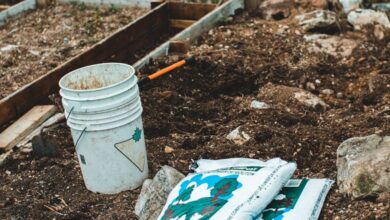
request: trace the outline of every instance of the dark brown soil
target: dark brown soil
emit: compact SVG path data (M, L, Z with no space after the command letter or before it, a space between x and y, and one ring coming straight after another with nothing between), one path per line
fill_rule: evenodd
M27 12L20 15L9 20L4 26L0 27L0 49L9 45L16 45L16 49L6 52L0 52L0 99L1 99L37 78L43 75L68 59L91 47L94 44L113 33L121 27L126 25L136 18L143 14L148 10L140 8L119 8L106 6L96 7L89 7L82 4L59 4L53 3L52 5Z
M0 5L6 5L11 6L16 4L24 0L0 0ZM1 12L1 8L0 10Z
M234 157L246 157L264 159L276 157L296 161L299 166L295 177L330 178L336 181L336 150L341 142L351 137L369 135L375 133L390 135L390 120L388 106L390 102L390 77L388 69L390 54L390 47L388 39L377 41L370 38L364 40L351 56L346 58L336 58L323 54L312 54L307 51L307 46L299 29L292 20L269 22L244 15L224 24L203 35L189 53L196 55L196 65L182 68L149 84L141 90L144 111L143 117L151 178L162 165L170 165L186 174L192 159L207 158L214 159ZM50 135L60 142L61 154L56 158L37 157L30 153L16 152L5 166L0 168L0 218L65 219L137 219L132 212L139 191L124 192L114 196L99 195L88 192L84 186L68 128L64 127ZM324 206L320 219L388 219L390 206L385 196L370 199L354 200L338 192L338 188L335 183ZM259 90L270 81L274 84L306 89L307 82L316 83L313 93L323 98L330 108L322 111L268 99L271 109L257 110L250 108L251 101L260 100L258 96ZM246 144L239 146L226 139L226 135L239 126L252 137ZM141 71L148 74L177 60L178 56L173 55L159 60ZM276 34L281 25L288 25L288 31L282 34ZM335 94L328 96L321 94L322 89L333 89ZM170 154L164 151L166 146L175 149ZM344 33L348 36L353 33Z

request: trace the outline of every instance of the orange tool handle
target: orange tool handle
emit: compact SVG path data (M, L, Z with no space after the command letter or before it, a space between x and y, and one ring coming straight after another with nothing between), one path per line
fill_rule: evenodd
M149 79L152 80L161 76L179 67L180 67L187 63L186 62L185 60L182 60L178 62L171 65L156 72L148 76Z
M186 64L195 62L193 57L190 57L183 60L177 62L171 65L156 72L148 76L146 76L142 78L138 81L138 85L142 85L163 75L164 75L169 72Z

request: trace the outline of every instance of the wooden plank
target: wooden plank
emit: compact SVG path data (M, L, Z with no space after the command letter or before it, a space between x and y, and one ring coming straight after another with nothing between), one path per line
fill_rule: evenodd
M189 3L173 2L169 2L169 8L171 19L183 19L194 20L198 20L207 14L211 11L215 9L216 5L214 4L193 3Z
M190 47L189 43L186 41L172 40L174 41L170 41L169 48L169 52L178 53L184 53L188 52L188 51Z
M10 6L8 5L0 5L0 11L8 9Z
M133 66L136 71L140 71L139 70L150 62L150 60L154 59L161 56L168 55L169 49L169 44L171 44L167 41L142 58L136 62Z
M30 133L48 118L55 113L56 109L55 105L45 105L41 106L36 106L29 111L10 126L0 134L0 150L6 151L12 148L22 140Z
M54 125L54 124L63 119L64 119L64 113L57 113L55 114L43 122L40 126L35 129L30 133L21 141L17 144L16 145L18 148L24 146L25 146L36 136L40 133L43 128Z
M35 105L44 103L47 98L50 94L58 92L58 82L61 77L67 73L84 66L104 62L123 62L130 53L136 52L144 46L151 43L152 39L159 36L157 33L168 29L168 7L166 2L116 32L109 37L101 41L88 50L74 57L65 63L59 66L10 95L0 100L0 126L5 124L21 115Z
M185 41L190 42L194 40L198 37L203 33L211 28L217 24L221 20L227 17L227 16L234 15L236 11L244 8L244 0L229 0L221 5L221 6L212 11L203 17L198 21L189 27L185 29L169 40L172 41ZM139 60L134 64L134 68L137 70L141 69L144 66L148 64L151 60L164 55L167 55L169 52L170 43L166 42ZM170 2L170 4L179 5L175 2Z
M207 14L194 24L184 30L173 37L171 40L179 40L191 42L201 35L203 33L207 31L216 25L220 21L225 18L229 16L235 15L236 11L244 9L244 0L229 0L213 11Z
M150 2L150 6L152 10L153 9L163 3L164 3L164 0L153 0Z
M179 19L170 19L169 22L170 27L173 28L180 29L184 29L190 26L196 22L196 20Z
M28 10L37 8L36 7L36 0L24 0L6 9L7 10L0 11L0 27L4 24L7 19L11 17L21 13Z

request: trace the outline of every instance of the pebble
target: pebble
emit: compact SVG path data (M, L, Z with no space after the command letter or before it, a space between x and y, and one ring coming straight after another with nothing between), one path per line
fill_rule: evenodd
M315 82L316 84L320 84L322 82L318 79L316 79Z
M240 145L241 145L247 142L250 138L250 136L245 132L240 130L240 127L238 127L231 132L225 137L229 140L233 141L235 144Z
M168 146L167 146L164 148L164 152L168 154L172 153L174 150L174 149Z
M338 92L336 95L337 98L342 98L343 97L343 93L342 92Z
M11 52L17 49L19 47L16 45L8 45L6 46L5 46L1 48L0 47L0 52Z
M8 175L12 174L11 173L11 171L7 170L4 172Z
M334 90L330 89L324 89L320 92L323 94L329 96L333 94L334 94Z
M316 88L315 84L311 82L307 82L306 84L306 88L311 91L314 91Z
M250 107L256 109L269 109L270 107L267 103L255 100L254 99L251 103Z

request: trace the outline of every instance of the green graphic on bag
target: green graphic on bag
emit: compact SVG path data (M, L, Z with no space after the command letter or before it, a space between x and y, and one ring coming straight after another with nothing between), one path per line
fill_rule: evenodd
M179 194L168 207L161 219L161 220L165 220L178 218L185 217L186 220L191 218L196 215L200 215L202 216L201 220L205 220L210 218L224 206L232 196L233 191L234 191L243 185L237 181L238 175L231 175L223 177L215 175L209 176L202 178L203 174L198 174L188 181L186 181L181 184L181 188ZM202 186L200 185L207 184L207 188L209 189L210 195L207 197L200 198L196 200L188 202L187 201L191 199L192 194L196 188Z
M307 179L299 180L298 180L293 179L288 181L286 185L282 189L278 196L269 204L263 212L262 214L263 214L262 218L265 220L280 219L282 219L283 214L288 212L292 210L295 206L302 192L305 187L308 180Z

